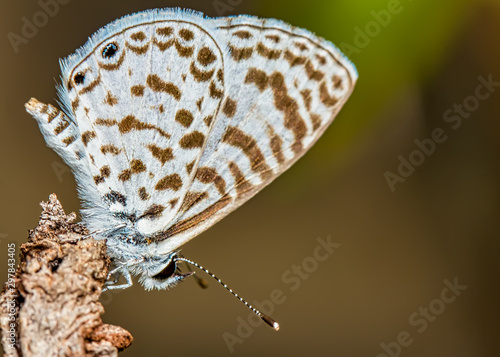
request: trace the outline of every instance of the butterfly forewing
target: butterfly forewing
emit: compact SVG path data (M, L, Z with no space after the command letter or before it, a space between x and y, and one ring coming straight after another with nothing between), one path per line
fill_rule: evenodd
M219 22L219 31L224 37L230 51L225 64L226 83L224 100L202 156L190 191L203 193L196 199L184 204L171 226L161 238L166 238L174 235L188 237L207 228L236 208L269 183L307 151L329 125L352 91L356 78L356 73L352 65L331 45L301 30L279 27L275 22L269 23L263 20L245 18L241 22L231 19Z

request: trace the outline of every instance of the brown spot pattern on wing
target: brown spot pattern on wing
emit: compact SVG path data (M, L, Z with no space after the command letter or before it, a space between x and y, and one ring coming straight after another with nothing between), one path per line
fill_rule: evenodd
M144 201L148 200L150 197L150 196L147 192L145 187L141 187L140 189L139 187L138 194L139 198Z
M114 119L109 119L97 118L94 124L102 126L110 127L116 125L117 125L117 121Z
M238 48L232 45L229 46L231 53L232 59L239 62L240 61L249 59L252 55L254 50L252 47L242 48Z
M203 119L203 120L206 125L207 126L209 127L210 126L212 122L214 117L212 116L208 116Z
M209 167L201 167L197 169L195 177L196 179L205 184L214 183L220 194L224 196L226 188L226 183L224 179L217 173L216 169Z
M297 56L290 51L288 50L286 50L284 56L284 57L289 63L291 67L298 65L302 65L307 61L307 57L303 56Z
M301 50L301 51L305 51L309 49L307 45L303 43L299 42L295 42L295 46Z
M234 114L235 116L237 106L236 101L232 100L231 98L227 97L224 103L223 109L223 113L230 118L234 117Z
M180 57L189 57L193 55L194 49L193 47L183 46L179 41L175 41L175 47Z
M154 40L153 38L153 44L155 45L163 52L170 48L176 41L173 39L163 42L160 41L155 38Z
M115 146L111 144L101 145L101 151L104 155L105 154L109 153L113 155L118 155L121 151L121 149L120 149Z
M338 100L334 95L330 96L325 82L320 83L320 99L324 105L325 104L327 107L331 107L335 105L338 101Z
M251 165L252 171L260 173L263 180L269 179L271 175L270 169L266 162L263 154L258 145L256 140L239 129L229 125L222 139L223 142L241 149L248 158Z
M167 139L170 138L170 135L157 126L139 121L134 115L130 115L122 119L118 125L119 130L122 134L130 132L132 130L154 130ZM116 124L116 120L115 122L114 124ZM96 123L97 125L97 120Z
M307 134L307 128L305 123L299 112L299 106L295 99L289 96L287 87L286 86L284 76L281 72L275 72L269 76L264 72L255 68L250 68L245 79L245 83L254 83L261 92L269 85L273 91L275 108L284 113L284 124L286 128L293 131L296 140L292 146L292 150L297 154L302 150L302 138Z
M47 119L48 123L51 123L60 113L60 111L55 107L51 105L47 105L46 108L47 108L45 113L43 114L48 114ZM45 109L45 106L42 110L42 114Z
M152 204L141 216L141 218L144 217L151 219L156 219L160 217L162 213L162 212L167 208L163 206L158 204Z
M204 82L208 81L213 77L215 70L205 71L203 71L197 68L194 62L193 61L190 65L190 72L197 82Z
M314 69L314 67L311 61L310 60L306 61L305 66L306 72L310 80L321 81L324 77L325 74L322 72L318 70Z
M175 120L186 128L190 128L189 127L192 123L194 119L193 115L192 114L189 110L185 109L181 109L179 110L178 110L175 116Z
M58 124L54 130L54 134L57 135L58 135L64 131L70 124L65 120L61 120L59 124Z
M103 177L108 178L110 175L110 170L109 166L106 165L106 166L101 167L100 172L100 173Z
M170 199L169 203L171 207L172 210L175 207L179 200L180 199L176 198L171 200Z
M133 159L130 163L130 169L126 169L121 172L118 176L119 181L126 181L130 180L132 174L137 174L146 171L146 167L142 161L138 159Z
M148 144L148 148L154 157L159 160L162 164L163 165L168 161L172 160L174 156L173 157L173 152L172 148L167 148L163 149L154 144L150 144L149 146Z
M138 55L142 55L146 54L149 48L149 43L144 44L146 45L140 46L135 46L131 44L128 42L126 42L126 47L136 54Z
M200 112L202 108L202 104L204 100L204 97L201 97L196 103L198 109Z
M229 162L229 168L232 176L233 176L235 183L235 187L238 197L242 196L245 193L250 190L253 186L250 182L248 182L236 163L232 162Z
M141 42L145 40L146 39L146 35L142 31L138 31L138 32L133 33L130 37L132 40Z
M253 37L253 36L249 31L241 30L240 31L234 32L233 35L241 39L249 39Z
M97 175L93 177L94 181L95 184L98 185L105 182L105 177L104 179L101 175Z
M191 30L187 29L182 29L179 31L179 35L186 41L190 41L194 39L194 34Z
M118 179L123 182L130 180L132 174L130 169L125 169L118 175Z
M158 181L155 187L156 191L161 191L169 189L176 191L178 191L182 186L182 182L181 177L177 174L172 174L164 177Z
M79 106L80 102L79 97L77 97L72 101L71 105L73 112L75 112Z
M257 45L257 53L261 56L269 60L275 60L280 58L283 51L279 50L275 50L271 49L266 46L261 42L260 41Z
M198 62L202 64L203 66L207 66L213 63L217 58L211 50L207 47L203 47L198 53L197 58Z
M68 146L73 143L76 139L76 137L74 136L70 136L65 138L61 141L67 146Z
M282 149L283 145L283 141L279 135L277 135L272 127L269 127L270 145L272 151L274 156L280 165L281 164L285 161L285 158Z
M325 65L327 64L327 61L325 57L318 54L315 55L315 56L319 63L324 66Z
M109 166L104 166L100 168L100 175L97 175L93 177L95 184L97 185L105 182L105 178L108 178L110 175L110 170Z
M194 166L195 162L196 161L193 161L189 163L186 166L186 170L188 174L191 174L191 172Z
M170 82L166 82L161 79L158 75L154 74L152 75L148 75L147 84L153 91L158 92L164 92L171 95L178 101L179 101L181 97L181 93L178 87L174 84Z
M169 36L173 34L174 30L172 27L163 27L161 28L157 28L156 31L157 34L163 36Z
M111 106L116 105L118 103L118 99L109 91L108 91L105 99L104 102L105 103Z
M93 91L97 86L101 84L101 75L99 75L95 80L91 82L88 86L84 87L78 92L80 95L88 93Z
M202 147L205 140L205 138L204 134L198 131L194 131L183 136L179 142L180 147L187 149L200 148Z
M142 85L135 85L131 87L131 94L138 97L141 96L143 96L145 87Z
M210 96L217 99L222 98L223 94L223 92L222 90L218 90L214 82L215 81L211 81L209 89Z
M311 109L311 105L312 99L311 92L313 92L309 89L305 89L300 92L307 110L310 111Z
M285 119L284 125L288 129L293 131L296 140L292 146L292 150L297 154L303 149L302 138L307 134L307 128L303 119L299 113L299 106L295 99L289 96L283 74L279 72L274 72L270 78L270 85L274 93L274 100L276 108L284 113Z
M316 131L321 125L321 117L319 115L315 114L311 114L310 117L311 117L311 121L313 125L313 130Z
M266 73L256 68L250 68L246 75L245 82L247 84L252 83L256 85L260 92L262 92L267 88L268 82L268 77Z
M280 41L280 37L277 35L266 35L265 37L270 40L276 43L279 43Z
M136 173L145 172L147 169L145 165L141 160L137 159L133 159L130 164L131 164L131 171L132 173Z
M332 81L335 89L343 89L343 84L342 80L339 76L335 75L332 77Z

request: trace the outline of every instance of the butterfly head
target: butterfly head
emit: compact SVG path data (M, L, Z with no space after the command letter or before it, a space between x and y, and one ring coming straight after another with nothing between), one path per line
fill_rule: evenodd
M192 275L193 271L182 275L179 265L179 256L178 252L174 252L165 256L153 257L140 263L138 267L141 270L142 274L139 280L142 285L148 290L156 289L161 290L167 289L173 287L182 280Z

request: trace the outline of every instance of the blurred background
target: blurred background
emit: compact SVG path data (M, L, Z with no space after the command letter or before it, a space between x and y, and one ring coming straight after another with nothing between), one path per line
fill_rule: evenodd
M361 77L351 98L332 125L308 154L261 193L183 248L183 254L210 268L251 303L275 300L266 304L282 327L278 333L250 318L249 311L212 280L206 291L190 280L167 292L146 292L137 283L128 290L103 294L104 321L130 330L136 340L123 356L205 355L266 356L492 356L499 352L499 244L500 60L500 2L496 0L412 0L227 0L143 1L121 0L96 1L62 0L59 9L33 37L17 43L15 35L22 36L23 16L30 20L42 9L37 0L4 2L1 13L0 154L0 260L6 268L8 242L20 245L39 220L39 202L56 192L67 212L80 210L73 178L56 154L47 148L34 120L23 109L30 96L55 105L55 79L59 77L58 59L74 52L96 29L121 16L150 8L178 6L202 11L210 17L243 14L277 18L312 31L338 45L357 67ZM316 249L330 240L332 249L321 262L313 256Z

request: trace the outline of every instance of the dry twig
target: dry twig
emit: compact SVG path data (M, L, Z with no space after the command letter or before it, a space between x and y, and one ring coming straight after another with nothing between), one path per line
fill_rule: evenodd
M43 209L38 226L29 233L28 242L20 246L20 263L10 284L6 282L0 298L0 324L2 332L2 343L6 356L116 356L119 351L129 346L133 340L131 334L123 328L103 323L100 316L104 312L104 308L98 300L109 269L110 262L106 254L105 242L88 239L78 240L88 232L81 226L74 223L75 213L66 215L55 194L52 194L49 201L41 204Z

